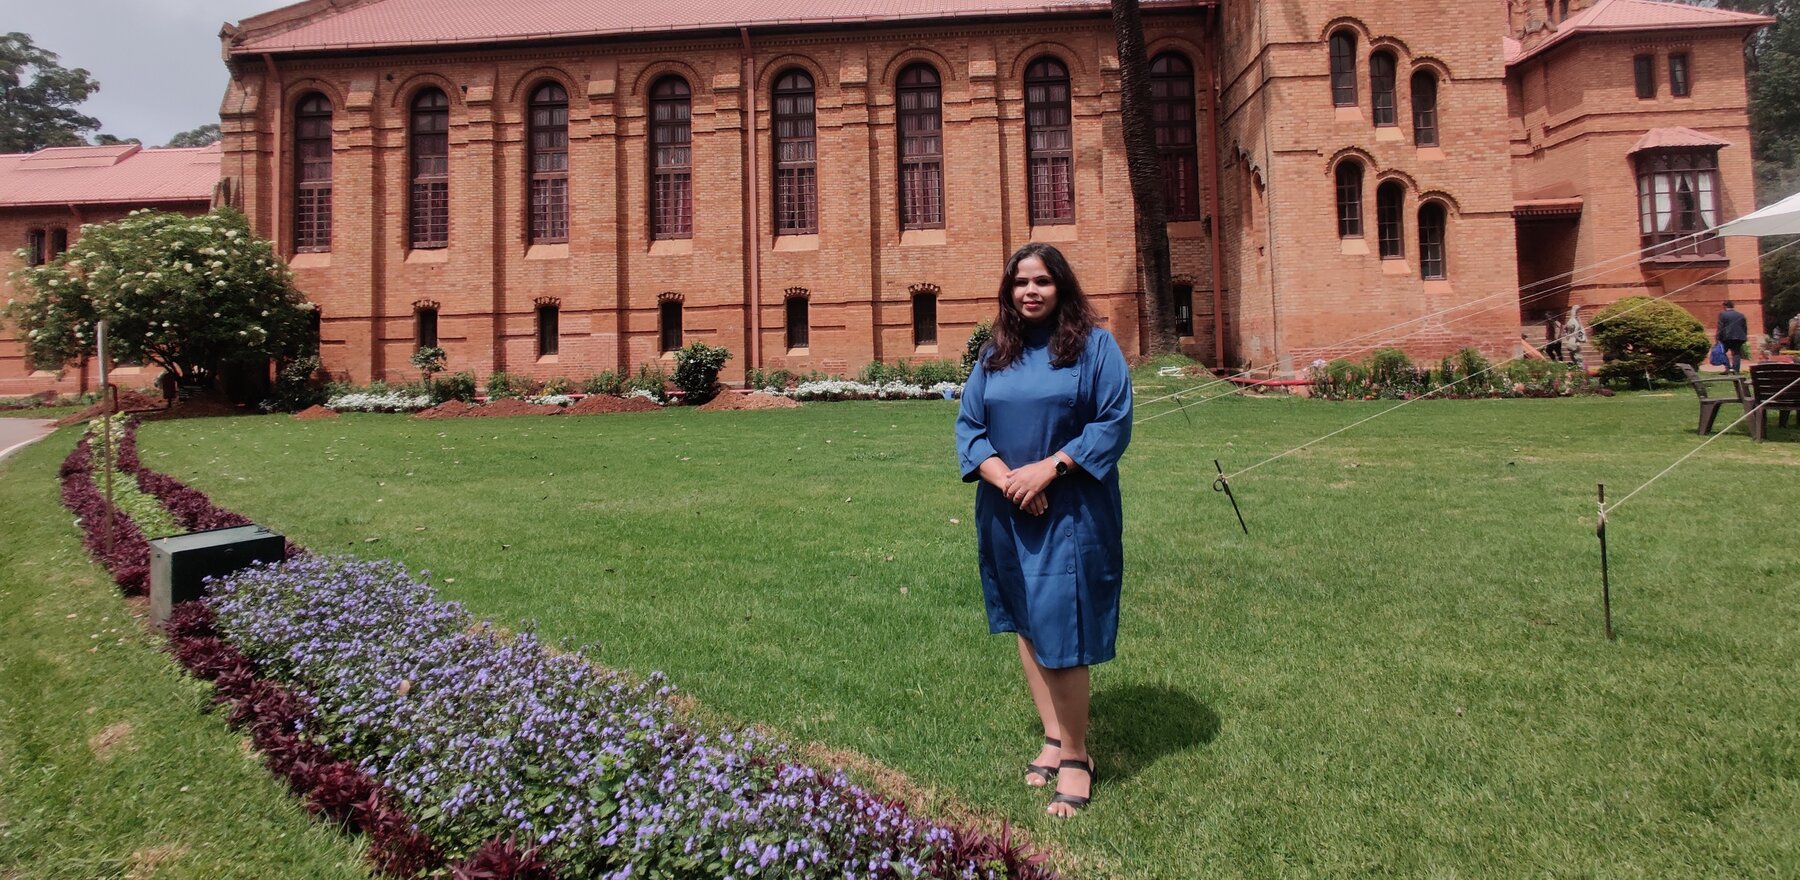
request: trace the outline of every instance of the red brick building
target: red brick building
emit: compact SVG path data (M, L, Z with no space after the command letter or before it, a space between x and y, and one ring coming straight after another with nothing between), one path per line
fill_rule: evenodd
M1097 0L818 0L797 11L730 0L643 6L524 0L310 0L226 27L221 38L233 78L221 111L224 174L256 226L289 253L302 290L322 307L325 363L357 380L412 377L407 358L419 344L442 344L453 368L575 378L653 361L693 339L732 349L727 379L751 367L852 373L869 361L957 357L971 326L991 313L999 267L1015 247L1036 239L1064 248L1128 354L1141 350L1131 202L1121 135L1118 60L1106 4ZM1510 358L1540 310L1664 292L1706 318L1727 295L1754 304L1758 272L1753 245L1687 235L1752 208L1743 40L1769 19L1650 0L1357 0L1144 0L1184 347L1208 363L1299 371L1310 360L1395 344L1429 358L1467 344Z
M145 150L136 144L105 146L48 148L31 154L0 154L0 241L11 245L0 257L0 277L24 265L37 265L55 257L80 239L82 224L111 222L142 208L197 214L207 212L219 183L220 147ZM28 369L21 344L12 333L0 333L0 397L51 391L71 393L90 389L96 381L85 362L60 373ZM140 367L123 366L116 373L119 383L148 385L155 378ZM15 295L8 280L5 294L10 300Z

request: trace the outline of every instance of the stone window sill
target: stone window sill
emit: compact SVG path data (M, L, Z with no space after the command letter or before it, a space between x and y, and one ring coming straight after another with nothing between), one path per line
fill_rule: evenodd
M914 229L903 231L900 240L901 246L941 246L946 244L946 233L944 229Z
M297 269L306 269L327 268L331 266L331 252L302 252L294 255L290 260L290 268Z
M774 252L790 252L817 251L819 247L819 234L809 234L781 235L775 236L773 248Z
M437 264L449 262L449 248L434 248L432 249L412 249L406 255L404 262L410 264Z
M652 240L649 249L649 254L654 256L677 255L685 255L693 253L693 242L691 238L683 239L668 239Z
M1078 240L1078 229L1076 224L1057 224L1031 227L1029 239L1035 242L1073 242Z
M526 260L554 260L567 259L569 255L569 245L565 243L543 243L529 246L525 256Z

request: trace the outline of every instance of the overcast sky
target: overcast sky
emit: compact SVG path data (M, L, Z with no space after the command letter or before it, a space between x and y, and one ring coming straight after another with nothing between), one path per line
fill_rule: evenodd
M0 30L29 33L36 45L59 55L63 67L87 69L101 88L80 107L82 113L100 119L102 132L125 138L135 137L152 146L164 144L173 134L218 120L218 110L229 78L220 56L218 33L222 24L288 5L289 0L36 0L28 2L3 1Z

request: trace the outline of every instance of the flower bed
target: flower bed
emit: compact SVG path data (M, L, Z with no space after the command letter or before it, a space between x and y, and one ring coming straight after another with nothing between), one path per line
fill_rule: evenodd
M1055 875L1008 838L934 823L828 773L788 760L785 748L749 732L701 732L678 717L659 678L640 683L543 646L535 637L499 634L395 564L292 556L217 582L205 606L187 602L169 622L170 650L188 671L213 683L229 724L247 731L267 763L315 813L370 836L370 858L384 873L408 877L449 868L462 877L568 877L997 878L1051 879ZM132 426L121 432L119 462L184 525L242 520L176 480L140 468ZM123 587L130 578L141 591L148 546L137 533L104 559ZM75 487L92 487L92 462L84 439L64 465L65 498L93 506ZM95 517L84 517L90 550L97 551ZM119 517L118 534L136 533L128 518Z
M430 397L391 390L379 393L359 392L336 395L327 400L326 406L337 412L359 412L404 413L414 412L428 408L432 403Z
M828 401L865 400L940 399L960 392L961 386L955 383L941 382L927 386L895 381L877 385L853 381L832 379L828 380L804 382L781 393L799 400L824 400Z

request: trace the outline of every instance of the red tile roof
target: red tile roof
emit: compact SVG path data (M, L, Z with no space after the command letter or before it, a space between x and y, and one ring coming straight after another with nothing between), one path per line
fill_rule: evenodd
M30 154L0 154L0 207L82 204L138 204L180 202L208 202L220 177L220 145L197 148L144 149L133 144L112 146L47 148Z
M1756 28L1774 24L1776 19L1768 16L1696 6L1664 0L1599 0L1556 26L1555 34L1527 48L1509 39L1506 49L1506 63L1510 65L1536 55L1575 36L1584 34L1732 28Z
M1722 147L1731 146L1730 142L1690 128L1682 127L1666 127L1652 129L1645 133L1629 152L1634 153L1654 149L1689 147Z
M352 0L310 0L247 19L226 31L232 55L375 48L430 44L496 43L539 39L753 27L1076 13L1104 13L1110 8L1107 0L762 0L689 0L685 2L611 2L591 0ZM1213 5L1213 0L1144 0L1145 8L1196 8Z

